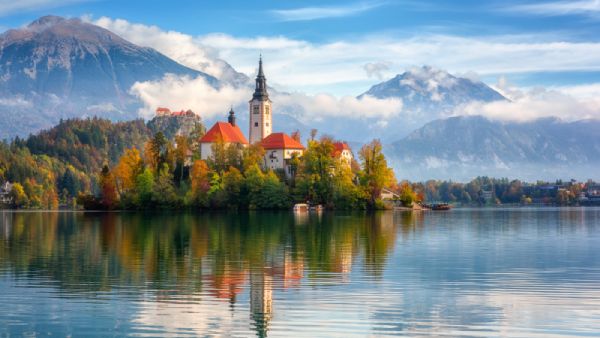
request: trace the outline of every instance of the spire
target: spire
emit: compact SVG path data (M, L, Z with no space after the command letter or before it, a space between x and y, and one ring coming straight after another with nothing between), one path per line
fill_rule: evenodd
M259 54L259 64L258 77L264 77L263 69L262 64L262 54Z
M266 79L263 72L262 61L262 55L260 55L259 60L259 67L258 74L256 78L256 84L255 91L253 95L253 99L257 99L263 101L268 100L268 94L267 90Z
M232 106L229 112L228 121L232 126L235 126L236 124L236 120L235 113Z

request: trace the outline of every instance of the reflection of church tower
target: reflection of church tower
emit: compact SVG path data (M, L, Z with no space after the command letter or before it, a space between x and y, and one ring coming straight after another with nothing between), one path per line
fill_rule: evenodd
M272 278L261 270L251 272L250 277L250 309L251 317L254 321L258 337L266 337L268 329L269 322L272 316Z
M249 101L249 113L250 117L249 119L250 123L249 130L249 142L252 144L260 141L267 136L271 134L272 128L272 119L271 102L268 96L267 90L266 79L263 72L262 63L262 56L259 61L259 67L258 74L256 78L256 85L252 100Z

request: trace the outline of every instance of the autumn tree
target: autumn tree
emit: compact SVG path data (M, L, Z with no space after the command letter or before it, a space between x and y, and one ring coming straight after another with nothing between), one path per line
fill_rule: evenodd
M206 206L208 202L208 192L210 188L210 182L209 177L210 171L205 161L201 160L195 160L190 171L190 177L191 188L187 195L188 203L200 206Z
M381 190L385 187L395 184L395 177L392 169L388 167L385 157L382 151L382 146L379 140L373 140L372 142L362 147L359 152L359 156L361 160L361 165L362 169L361 176L361 182L366 188L369 195L369 202L372 207L374 207L381 194Z
M104 207L108 209L111 209L116 206L118 197L117 195L114 178L107 165L104 165L100 174L100 180L99 180L101 191L101 202Z
M332 156L334 149L332 140L328 138L324 138L319 141L315 140L309 140L308 147L304 153L302 158L296 190L299 194L313 202L324 204L332 201L333 193L333 177L339 164Z
M15 208L24 208L28 206L29 202L29 200L26 194L23 186L19 183L14 183L12 186L11 194L10 195L12 199L12 203Z
M182 135L176 135L175 138L176 147L174 151L175 155L175 178L177 183L183 181L184 177L184 173L185 163L188 153L190 150L190 146L188 138Z
M130 192L133 191L136 185L136 179L143 169L143 162L139 152L135 147L124 150L126 151L119 160L118 164L114 167L112 171L115 183L115 187L118 194L121 196Z

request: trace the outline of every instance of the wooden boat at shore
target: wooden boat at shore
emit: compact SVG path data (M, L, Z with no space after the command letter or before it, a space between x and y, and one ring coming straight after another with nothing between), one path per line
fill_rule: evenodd
M452 206L450 204L446 203L431 203L433 204L428 204L422 205L426 208L436 211L442 211L451 210Z
M305 203L298 203L293 206L293 211L296 212L302 213L303 212L308 212L309 210L309 205Z
M298 203L293 206L293 211L299 213L303 213L311 211L312 212L321 212L325 209L324 208L321 204L316 205L312 205L305 203Z

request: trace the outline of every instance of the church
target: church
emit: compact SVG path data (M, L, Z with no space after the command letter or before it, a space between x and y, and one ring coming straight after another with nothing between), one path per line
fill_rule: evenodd
M249 127L248 132L249 140L246 139L236 122L235 111L230 110L227 122L216 122L200 140L200 149L201 159L205 160L212 157L212 147L215 142L220 141L224 142L227 146L246 147L250 144L260 144L265 151L263 162L263 169L283 170L289 177L293 172L288 162L295 156L301 157L305 148L300 142L281 132L273 133L272 112L272 103L269 97L266 80L263 69L262 56L259 60L258 73L255 82L255 90L249 103Z

